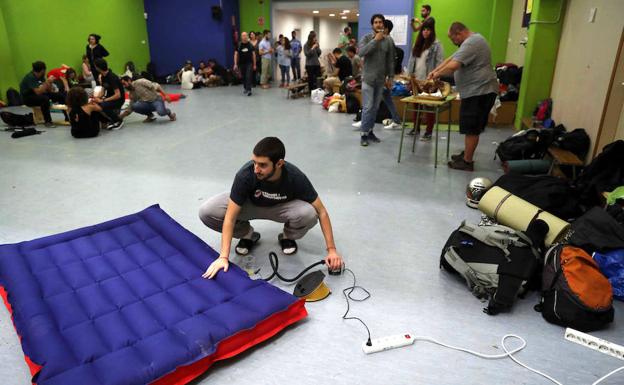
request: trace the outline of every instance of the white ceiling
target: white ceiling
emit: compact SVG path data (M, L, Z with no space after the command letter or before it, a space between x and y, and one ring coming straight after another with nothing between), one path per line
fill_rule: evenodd
M317 8L313 9L303 8L283 10L279 11L314 17L318 17L328 19L344 20L346 22L358 22L358 15L357 17L358 10L357 8ZM312 10L317 10L320 12L318 14L314 14ZM351 12L347 13L342 13L346 9L347 9ZM342 16L346 16L348 19L341 19ZM330 14L334 14L336 16L331 17Z

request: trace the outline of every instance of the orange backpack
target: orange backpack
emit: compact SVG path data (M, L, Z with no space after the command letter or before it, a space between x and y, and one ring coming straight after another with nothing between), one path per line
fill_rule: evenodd
M541 311L544 318L549 322L583 331L589 331L601 329L614 320L614 315L612 291L611 285L607 278L601 273L597 264L590 255L580 248L560 244L552 247L546 254L544 265L542 281L542 296L540 304L536 306L536 310Z

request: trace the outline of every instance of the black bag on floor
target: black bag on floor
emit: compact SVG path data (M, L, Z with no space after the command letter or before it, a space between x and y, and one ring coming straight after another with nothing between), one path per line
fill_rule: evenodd
M21 115L6 111L2 111L0 114L0 119L10 127L19 127L23 128L25 127L34 126L34 119L32 113Z
M502 188L536 206L545 211L565 220L578 217L582 214L579 204L578 194L568 182L562 179L551 176L533 176L514 174L510 173L502 176L493 184Z
M34 128L27 128L23 129L17 130L16 131L12 133L11 137L14 138L18 138L39 134L40 134L44 131L39 131Z
M578 128L570 132L564 133L557 137L553 144L554 145L562 149L569 151L573 153L582 160L585 158L589 150L590 144L590 138L586 132L583 128Z
M612 306L612 288L607 278L602 275L596 262L583 249L559 244L552 247L547 253L545 258L542 281L542 296L539 304L535 306L535 310L541 312L543 317L549 322L583 331L592 331L601 329L614 320L614 310Z
M7 105L10 106L21 106L23 103L21 96L21 95L18 91L13 88L9 88L6 93L7 101Z
M624 185L624 140L619 140L605 146L600 154L592 160L590 164L585 167L574 181L574 185L579 192L579 196L582 204L589 208L603 204L602 192L612 191L618 187Z
M351 93L347 93L346 95L345 93L346 103L346 112L349 114L357 114L360 109L360 105L358 99Z
M624 227L617 222L609 213L600 207L593 207L570 225L573 232L569 239L569 243L579 247L591 254L597 251L602 253L618 249L624 249Z
M541 140L540 130L531 128L533 129L524 130L517 133L500 143L496 150L496 154L501 162L512 160L535 159L542 159L546 152L549 144L547 141Z
M529 226L526 233L517 231L501 225L483 226L470 225L463 222L461 226L452 233L444 247L440 259L440 267L452 273L458 274L465 280L469 290L478 298L484 301L488 300L488 306L482 310L487 314L493 315L510 310L517 296L522 296L525 291L539 288L536 274L540 268L544 238L548 230L548 225L543 220L535 220Z

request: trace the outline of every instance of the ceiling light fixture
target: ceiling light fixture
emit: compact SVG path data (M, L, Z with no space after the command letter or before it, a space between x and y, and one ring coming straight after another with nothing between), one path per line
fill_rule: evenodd
M341 16L341 19L347 19L347 16Z
M343 13L350 13L350 10L343 10Z
M359 17L361 15L358 13L355 15Z
M313 14L317 14L320 12L317 10L313 10L313 12L312 10Z
M330 13L329 15L330 17L334 17L336 15L334 13Z

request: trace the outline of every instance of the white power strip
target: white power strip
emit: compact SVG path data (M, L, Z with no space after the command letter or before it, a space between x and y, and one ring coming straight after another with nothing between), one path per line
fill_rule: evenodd
M411 334L407 333L406 334L389 336L373 339L371 341L371 345L369 345L365 342L362 346L364 353L369 354L388 350L392 349L406 346L411 345L416 341Z
M564 339L576 343L619 359L624 360L624 347L576 330L571 328L566 328Z

